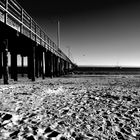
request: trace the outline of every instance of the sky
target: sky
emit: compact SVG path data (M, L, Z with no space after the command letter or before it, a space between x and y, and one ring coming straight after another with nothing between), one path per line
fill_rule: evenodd
M140 2L136 0L92 0L93 4L89 1L79 1L81 2L70 0L72 1L52 1L42 0L38 1L32 0L17 0L21 5L30 15L45 31L52 40L57 43L57 22L59 19L60 25L60 48L65 54L69 56L72 61L78 65L97 66L140 66Z

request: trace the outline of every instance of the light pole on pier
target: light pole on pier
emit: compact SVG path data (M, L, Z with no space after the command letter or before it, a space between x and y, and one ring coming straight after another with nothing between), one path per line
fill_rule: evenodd
M60 22L58 20L57 25L57 45L59 49L60 47Z

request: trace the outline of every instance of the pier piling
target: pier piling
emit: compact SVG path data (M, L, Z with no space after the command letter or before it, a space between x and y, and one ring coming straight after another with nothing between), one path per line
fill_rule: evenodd
M3 74L2 69L2 49L0 49L0 79L2 79L2 72Z
M8 66L8 39L4 39L3 42L3 72L4 84L9 84L8 77L9 79L8 74L9 73Z

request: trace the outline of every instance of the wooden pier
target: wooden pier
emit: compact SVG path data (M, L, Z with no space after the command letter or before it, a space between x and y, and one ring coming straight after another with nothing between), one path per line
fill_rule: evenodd
M0 79L2 79L3 77L4 84L8 84L8 79L10 78L17 82L18 78L18 74L20 73L23 78L27 73L27 77L33 81L35 81L36 78L41 77L44 79L46 77L56 77L67 74L73 69L74 65L72 62L60 49L47 35L41 28L31 17L15 0L0 0ZM24 66L25 56L27 59L27 65L26 67ZM18 66L19 60L20 62L21 66L20 67ZM20 60L18 58L17 56L20 56Z

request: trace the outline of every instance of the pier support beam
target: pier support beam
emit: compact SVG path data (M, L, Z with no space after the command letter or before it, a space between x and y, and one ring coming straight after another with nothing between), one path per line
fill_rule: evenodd
M65 76L67 72L66 69L66 61L64 61L64 72Z
M68 74L70 71L70 63L68 61Z
M40 50L38 53L39 57L38 62L39 67L38 65L39 69L39 77L41 77L42 71L42 56Z
M47 51L47 63L48 61L47 66L47 76L52 78L53 77L52 73L53 75L53 70L52 65L53 67L52 62L52 53L49 51Z
M28 66L28 78L31 79L31 55L30 53L27 57L27 61L29 62L27 62Z
M8 39L5 39L3 42L3 72L4 84L9 84L8 80L9 76L8 78L8 71L9 73L8 68Z
M50 56L50 60L51 70L51 75L50 73L51 78L53 78L54 68L53 58L53 54L51 52Z
M28 78L32 80L33 81L35 81L35 44L33 43L31 43L31 47L30 52L28 55Z
M67 75L68 73L68 62L66 60L64 63L65 74Z
M45 77L49 76L48 75L48 58L47 51L43 53L45 53Z
M53 77L55 77L55 56L56 55L52 54L53 58L52 57L53 61L52 59L53 63L52 61L53 65Z
M17 56L16 52L12 51L14 52L11 52L11 78L15 80L13 81L15 81L19 80L17 78Z
M67 75L69 72L69 62L67 62Z
M32 81L35 81L35 47L36 47L33 42L32 51L31 59L32 65L32 70L31 73L32 71L31 76Z
M55 54L54 55L54 76L57 77L57 58Z
M3 74L2 69L3 69L2 66L2 49L0 49L0 79L2 79L2 72Z
M63 65L62 62L63 64L62 60L63 61L61 57L61 61L59 62L61 62L60 67L61 71L61 75L63 75L63 67L62 69Z
M24 77L24 57L25 56L21 55L21 69L22 67L21 71L22 75L21 73L22 77Z
M44 52L40 53L42 54L42 79L45 79L45 59Z
M53 56L53 76L56 77L56 57L54 53Z
M62 57L60 60L60 69L61 75L63 75L62 66Z
M58 78L59 74L59 65L58 56L56 56L56 75Z
M39 61L38 48L36 46L35 53L36 57L35 64L35 75L38 79L39 75Z
M47 77L51 77L51 52L47 50L47 52L45 54L45 76Z
M59 58L59 69L60 77L62 74L62 60L63 59Z
M65 75L64 68L64 60L62 58L62 75Z
M57 75L59 78L60 74L60 59L57 55Z

